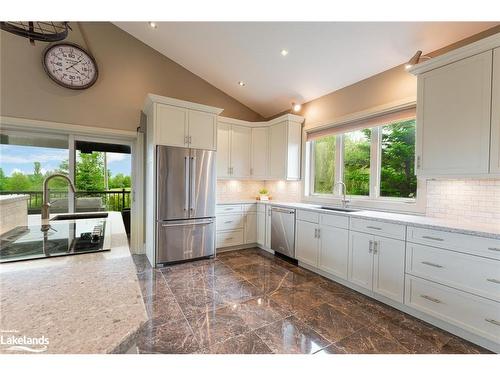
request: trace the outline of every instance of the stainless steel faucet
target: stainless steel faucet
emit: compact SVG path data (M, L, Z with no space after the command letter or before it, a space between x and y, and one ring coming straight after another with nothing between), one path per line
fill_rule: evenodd
M342 206L343 208L347 208L347 204L349 203L349 200L346 199L346 185L344 182L340 181L339 181L335 183L334 182L333 191L337 185L341 185L342 187L342 193L343 197L341 201L342 202Z
M43 201L41 217L43 221L43 219L49 219L50 211L50 200L49 193L48 184L51 179L59 177L64 179L68 181L69 186L73 192L76 192L75 186L69 177L63 174L57 173L49 176L44 179L43 186Z

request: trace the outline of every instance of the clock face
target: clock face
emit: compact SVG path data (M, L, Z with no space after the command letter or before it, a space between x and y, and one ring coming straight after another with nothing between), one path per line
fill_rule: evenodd
M67 88L74 89L84 89L93 85L97 79L98 73L97 66L93 57L80 47L74 44L68 43L60 43L48 47L45 51L43 59L43 65L45 70L49 77L59 84Z

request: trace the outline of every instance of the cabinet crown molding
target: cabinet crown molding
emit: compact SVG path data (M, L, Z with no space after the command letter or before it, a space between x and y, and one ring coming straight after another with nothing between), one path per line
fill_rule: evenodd
M301 124L304 122L305 118L301 116L292 114L285 114L274 119L267 121L263 121L255 122L236 119L222 116L218 116L218 123L227 123L235 125L240 125L250 127L262 127L271 126L280 122L287 121L296 122Z
M422 63L417 64L407 71L413 74L418 75L443 66L480 53L500 47L500 33L495 34L451 51L444 54L430 59Z
M158 95L149 93L146 97L143 107L143 111L147 113L151 107L155 103L169 105L179 107L211 113L218 115L223 111L223 109L211 106L201 104L163 96Z

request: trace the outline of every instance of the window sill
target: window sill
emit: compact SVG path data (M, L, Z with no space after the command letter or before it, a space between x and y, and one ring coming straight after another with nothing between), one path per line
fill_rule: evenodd
M425 214L425 202L421 202L424 200L410 200L394 198L385 198L373 199L361 197L347 196L349 202L347 206L358 209L365 209L396 212L400 213L419 214ZM342 204L341 197L324 195L310 195L308 196L303 196L303 202L315 204L321 204L340 205Z

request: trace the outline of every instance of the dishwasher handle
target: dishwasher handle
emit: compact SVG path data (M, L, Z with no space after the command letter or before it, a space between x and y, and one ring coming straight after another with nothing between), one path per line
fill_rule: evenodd
M271 210L275 212L277 212L289 214L295 214L295 210L291 209L280 208L276 207L272 207Z

